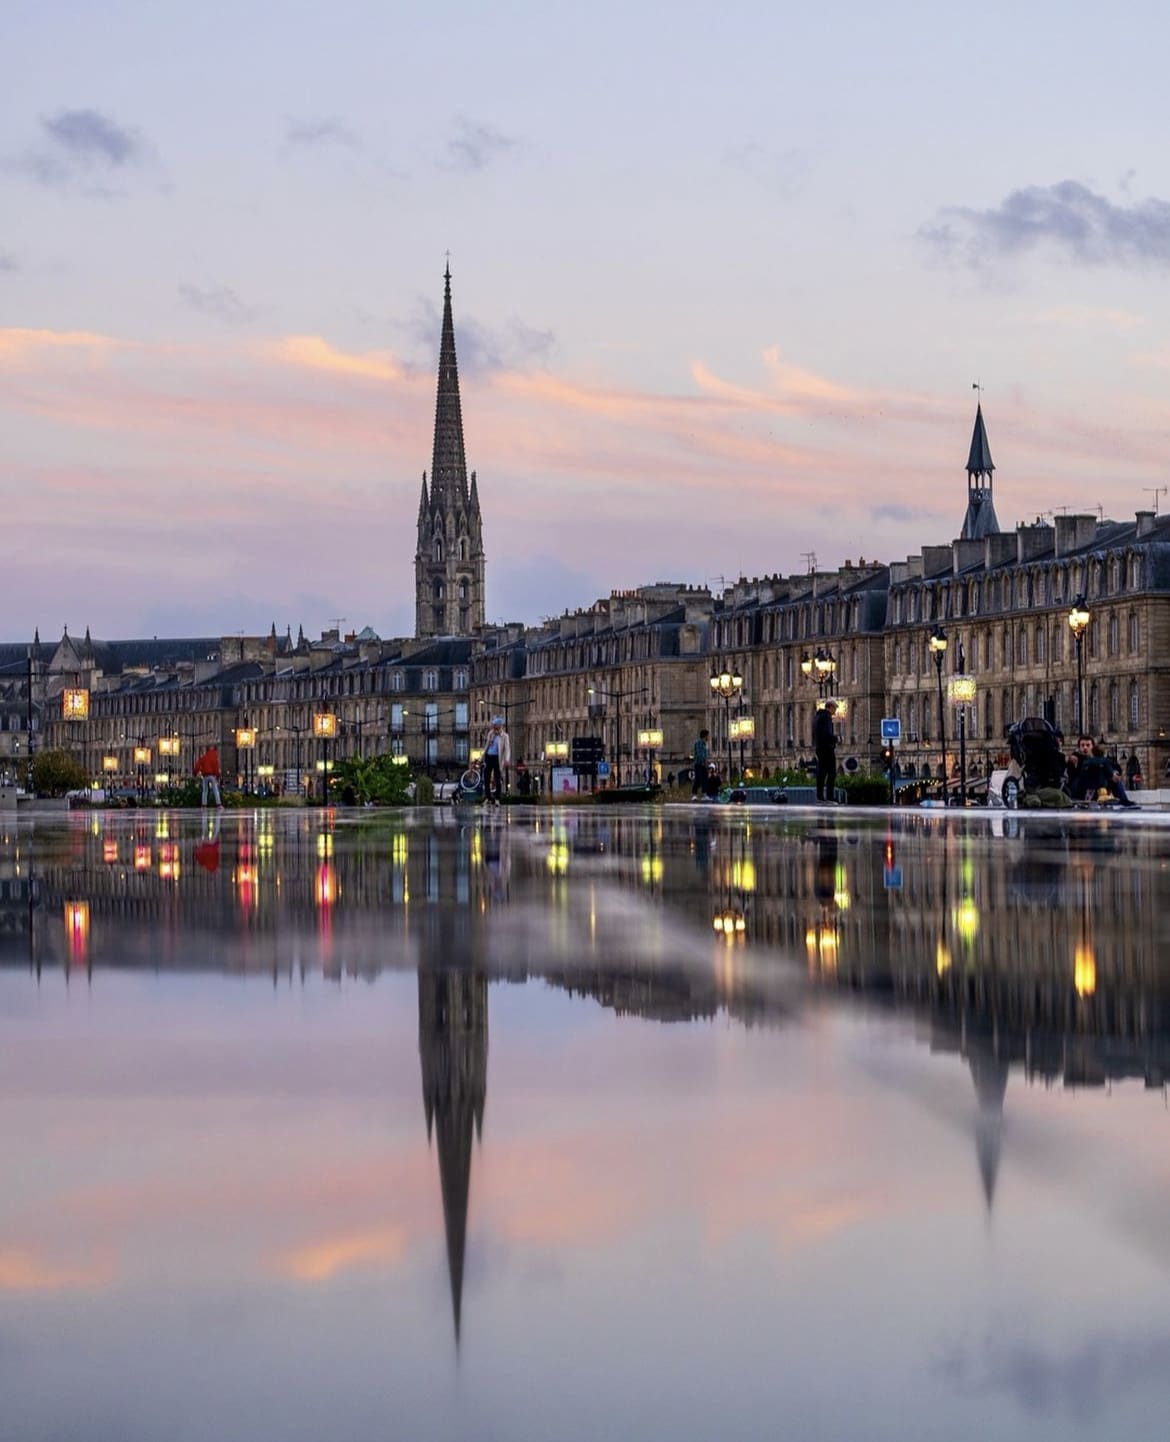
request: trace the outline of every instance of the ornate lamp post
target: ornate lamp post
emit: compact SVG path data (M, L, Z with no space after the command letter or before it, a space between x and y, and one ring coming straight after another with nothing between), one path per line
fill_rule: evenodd
M966 726L967 708L975 699L976 691L975 678L965 673L965 658L963 645L959 642L958 657L960 674L953 676L948 684L950 700L958 709L960 757L960 794L961 804L965 807L967 801L966 778Z
M241 766L243 789L246 793L253 789L251 782L249 767L249 762L252 757L256 743L256 733L255 728L246 725L235 730L235 740L237 752L241 754L242 766Z
M1079 733L1085 733L1083 659L1083 640L1091 619L1091 614L1087 607L1085 595L1081 594L1074 602L1068 614L1068 623L1074 639L1077 665L1077 727Z
M711 676L709 683L713 696L723 697L725 709L725 727L727 758L727 785L731 785L732 760L730 703L733 696L739 696L744 684L742 675L724 671Z
M740 762L740 772L741 784L745 775L745 743L747 739L754 738L754 717L741 715L732 720L730 732L731 738L739 740Z
M663 744L663 731L659 728L652 727L638 730L637 735L637 745L647 752L647 780L652 785L655 779L654 764L654 751L661 748Z
M140 740L139 744L134 747L133 758L137 771L138 791L140 800L145 800L147 770L150 764L152 755L151 749Z
M328 805L328 770L326 750L328 741L335 738L337 734L337 717L334 713L316 712L312 716L313 735L321 741L321 757L318 764L322 778L322 805Z
M85 742L85 724L88 720L90 709L90 691L86 688L76 686L71 688L66 688L62 693L62 719L81 727L82 735L82 766L86 773L86 785L89 786L87 750Z
M928 645L936 667L938 687L938 717L942 758L941 765L942 789L942 799L945 806L947 797L947 766L944 699L942 672L948 641L941 624L937 624L930 634Z

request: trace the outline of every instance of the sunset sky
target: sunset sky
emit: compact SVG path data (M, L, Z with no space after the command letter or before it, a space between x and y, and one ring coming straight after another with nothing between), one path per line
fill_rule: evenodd
M334 618L390 636L412 631L414 527L420 475L429 465L445 252L450 251L466 442L484 508L489 618L534 621L617 589L663 579L708 583L870 556L888 560L954 536L962 518L975 382L980 381L1004 526L1062 507L1129 517L1170 480L1170 163L1165 152L1170 11L1152 0L1101 8L1056 3L771 5L406 5L370 0L300 3L8 0L0 27L0 462L4 640L90 627L96 637L321 629Z

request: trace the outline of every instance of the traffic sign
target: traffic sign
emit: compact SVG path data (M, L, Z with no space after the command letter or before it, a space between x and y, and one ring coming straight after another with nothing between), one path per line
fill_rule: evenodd
M610 773L610 766L608 762L603 760L596 763L596 775L598 779L607 779Z
M880 736L883 741L899 741L901 736L901 726L900 719L895 717L887 717L880 720Z

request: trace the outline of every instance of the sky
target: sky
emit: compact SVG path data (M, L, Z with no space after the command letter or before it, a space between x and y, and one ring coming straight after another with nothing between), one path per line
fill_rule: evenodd
M710 585L868 558L893 560L953 537L961 526L977 382L995 464L995 505L1003 527L1063 508L1121 518L1167 500L1170 343L1170 99L1163 80L1170 16L1163 4L999 3L776 4L408 5L379 0L208 0L196 7L163 0L6 0L0 20L0 596L2 639L90 630L102 638L372 627L385 637L412 633L415 524L420 475L430 464L444 264L449 251L466 446L483 502L489 620L534 621L658 579Z

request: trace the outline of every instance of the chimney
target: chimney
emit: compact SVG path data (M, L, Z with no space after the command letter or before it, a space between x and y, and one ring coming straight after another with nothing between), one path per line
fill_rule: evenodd
M922 572L925 577L932 577L940 575L952 569L952 544L926 546L922 548Z
M985 545L983 539L957 539L952 542L952 572L957 575L974 566L983 564L985 557Z
M1015 561L1017 553L1017 544L1015 534L1010 532L996 532L985 537L985 552L984 563L987 570Z
M1059 515L1055 516L1055 554L1059 557L1081 549L1091 544L1095 538L1097 523L1095 515Z
M1054 547L1055 532L1053 527L1042 523L1028 525L1022 524L1017 527L1017 560L1022 563L1035 559L1050 552Z
M1147 510L1136 511L1136 532L1138 539L1147 536L1154 530L1156 523L1156 512Z

